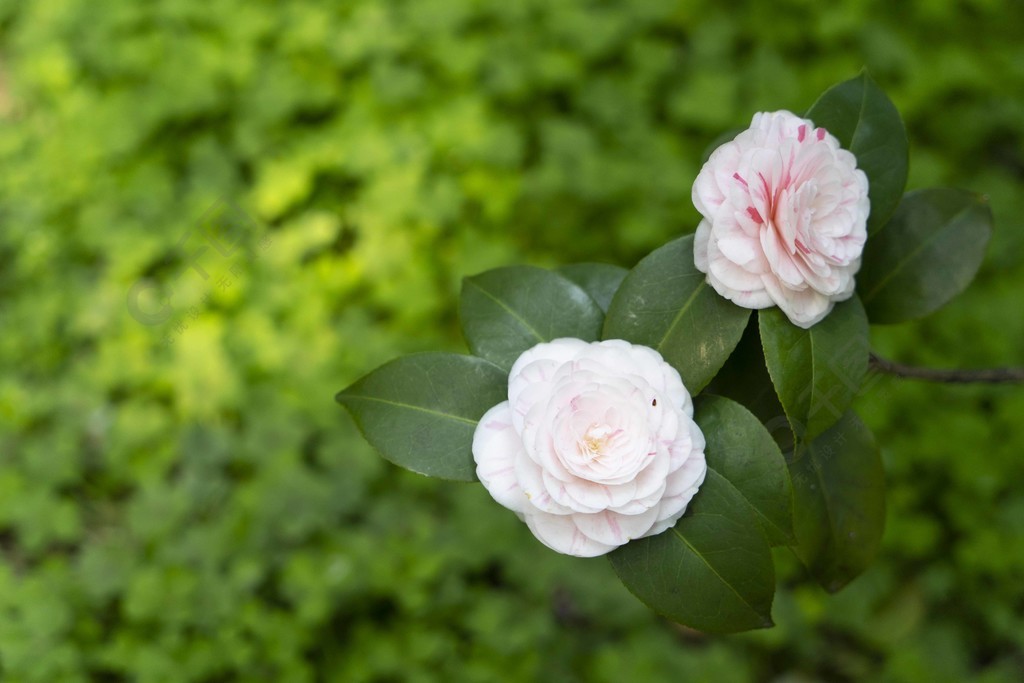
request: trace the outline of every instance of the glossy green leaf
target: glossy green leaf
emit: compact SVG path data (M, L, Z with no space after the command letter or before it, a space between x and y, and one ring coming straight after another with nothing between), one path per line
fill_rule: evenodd
M965 289L979 270L992 229L992 214L984 197L962 190L932 188L908 193L885 228L868 240L863 257L863 266L857 277L858 289L872 323L894 323L920 317L935 311Z
M897 207L906 185L909 163L909 147L903 123L896 108L886 95L866 73L862 72L859 76L834 86L822 94L806 114L818 127L824 127L839 140L840 144L856 156L858 166L868 177L871 208L868 224L869 233L873 233L882 227Z
M763 349L768 370L777 393L797 438L812 439L836 422L846 411L862 384L867 368L869 352L869 328L865 310L855 295L849 300L835 305L833 311L820 322L806 330L793 325L778 308L760 310L758 318Z
M678 371L691 394L697 394L717 373L741 338L750 311L735 305L717 294L706 282L704 274L695 268L693 254L693 235L688 235L668 243L642 259L626 277L612 301L605 323L603 335L605 339L619 338L656 349Z
M556 271L578 285L591 296L604 312L608 310L611 300L627 274L628 270L615 265L600 263L582 263L562 266Z
M399 358L378 368L338 394L335 399L349 410L366 439L389 461L421 474L463 481L475 481L475 466L471 451L473 435L479 418L490 408L507 399L507 373L487 361L471 356L447 353L424 353Z
M776 443L783 452L792 449L794 440L793 430L778 397L767 370L759 329L757 316L752 316L739 343L725 364L705 389L703 393L726 397L737 402L754 414L771 434Z
M686 513L673 528L655 536L631 541L608 555L619 578L630 591L654 610L680 623L705 632L726 633L773 626L770 614L775 585L774 570L769 546L761 531L754 511L737 490L720 475L710 469L705 480Z
M599 339L604 317L602 309L584 289L562 275L533 266L511 266L492 270L464 279L460 303L460 312L464 334L470 349L473 353L507 370L523 352L540 343L563 337L571 337L591 341Z
M741 493L757 514L767 537L773 545L786 545L793 542L791 488L785 459L769 432L754 415L740 404L723 397L710 396L701 399L696 406L695 418L706 439L706 455L708 466L727 480Z
M874 557L881 543L885 513L885 490L884 474L878 448L870 431L853 412L849 411L830 429L808 444L802 445L790 466L794 496L794 523L800 558L823 587L832 592L840 589L865 570Z

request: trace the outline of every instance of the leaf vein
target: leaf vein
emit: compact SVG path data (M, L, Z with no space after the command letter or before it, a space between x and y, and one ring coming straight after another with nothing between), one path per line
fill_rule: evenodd
M946 223L945 227L935 231L899 261L871 290L861 298L862 302L868 302L901 271L924 250L943 235L967 213L974 208L975 204L971 203L960 210Z
M734 588L732 584L725 580L703 554L699 551L673 526L671 530L696 556L700 558L712 573L746 606L757 616L760 612L755 608Z
M656 347L659 352L662 350L664 344L695 300L697 296L703 289L706 285L706 281L701 281L680 308Z
M549 341L545 337L538 332L530 323L509 306L505 302L474 282L470 279L466 281L508 313L511 317L517 321L541 342Z
M403 403L377 397L356 395L349 394L344 396L344 400L359 400L375 402L406 409L413 410L464 423L475 426L479 423L479 420L474 420L460 416L435 410L412 404Z

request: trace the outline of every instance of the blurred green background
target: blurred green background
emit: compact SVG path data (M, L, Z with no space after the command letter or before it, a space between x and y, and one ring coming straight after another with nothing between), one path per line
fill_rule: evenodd
M904 114L912 145L911 187L953 184L989 194L998 228L980 277L967 294L925 322L872 332L876 348L899 360L942 366L1024 365L1024 3L983 0L734 3L718 1L370 0L338 2L1 0L0 19L0 679L6 682L455 681L1024 681L1024 389L929 386L882 379L858 400L877 433L889 474L889 512L884 548L872 569L837 596L827 596L781 551L775 629L732 637L704 637L660 620L619 586L606 561L567 558L547 551L480 487L429 480L388 465L371 452L331 397L351 380L400 353L460 347L456 303L460 277L501 264L598 260L629 266L653 247L697 225L689 194L705 144L759 110L804 110L823 89L867 67ZM214 247L199 232L212 226L220 239Z

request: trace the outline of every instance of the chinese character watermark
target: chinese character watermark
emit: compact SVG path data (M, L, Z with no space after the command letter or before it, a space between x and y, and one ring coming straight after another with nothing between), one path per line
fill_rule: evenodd
M186 307L174 305L175 286L187 278L198 278L220 291L228 290L245 272L245 263L254 261L273 244L272 240L249 215L233 202L222 198L206 211L196 225L184 232L175 244L175 249L183 255L183 267L167 282L159 283L147 278L141 278L133 283L127 293L126 306L130 315L141 324L152 327L168 324L169 331L163 337L163 344L173 344L175 335L181 335L199 317L202 305L208 304L212 296L209 290L202 295L200 303Z

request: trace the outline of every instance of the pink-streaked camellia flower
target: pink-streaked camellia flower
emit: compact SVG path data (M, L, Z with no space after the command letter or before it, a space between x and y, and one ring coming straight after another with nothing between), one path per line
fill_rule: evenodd
M827 131L787 111L755 114L750 127L714 151L695 181L692 193L694 205L703 216L695 235L695 263L718 293L745 308L761 309L777 304L794 324L807 329L826 316L836 302L848 299L854 292L854 279L867 235L866 224L870 208L866 175L856 167L856 158Z
M579 556L602 555L629 541L663 532L680 518L705 477L704 437L692 418L693 404L680 376L655 350L618 340L589 343L567 337L538 345L522 354L510 370L508 400L490 409L478 422L472 446L478 477L496 501L518 514L542 543L561 553Z

